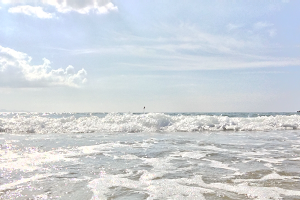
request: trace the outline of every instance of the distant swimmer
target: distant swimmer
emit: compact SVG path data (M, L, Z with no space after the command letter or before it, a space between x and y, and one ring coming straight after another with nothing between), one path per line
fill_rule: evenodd
M143 109L144 115L145 113L145 105Z

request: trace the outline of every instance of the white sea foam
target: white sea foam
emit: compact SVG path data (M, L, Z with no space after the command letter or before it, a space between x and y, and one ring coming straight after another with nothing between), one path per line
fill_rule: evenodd
M218 152L228 152L229 150L216 147L217 146L208 145L206 146L201 147L205 150L210 150Z
M141 159L144 160L144 163L152 166L153 167L152 171L160 171L167 172L169 170L174 170L176 169L169 161L172 159L169 157L163 157L159 158L145 158Z
M204 158L206 155L206 154L200 151L195 151L193 152L174 152L173 155L175 157L181 157L185 158L198 159Z
M127 146L119 143L119 142L116 142L112 143L107 143L94 145L88 146L84 146L78 147L78 150L80 150L82 155L82 153L85 154L91 154L95 153L106 152L112 150L114 148L120 147L124 147Z
M257 182L265 182L267 180L284 180L293 179L297 181L299 178L300 177L292 176L284 176L277 174L279 173L273 172L271 173L266 175L259 179L234 179L233 182L236 183L240 183Z
M261 180L264 180L262 181L266 180L281 179L291 179L295 177L289 176L282 176L278 174L275 172L272 173L267 175L261 178Z
M15 170L17 169L21 171L28 172L36 170L42 168L42 164L52 163L60 161L74 161L77 159L73 158L69 158L69 156L73 155L73 153L66 150L56 150L45 152L39 152L37 148L32 148L29 150L26 151L28 152L23 152L15 150L10 150L0 151L1 158L0 159L0 170Z
M98 132L85 134L9 134L5 133L0 136L5 139L0 141L0 199L18 199L18 197L25 199L149 199L205 199L299 199L300 195L299 184L299 154L298 156L300 134L299 130L290 131L250 132L226 132L192 133L151 133L147 134L139 133L99 134ZM71 115L65 120L56 116L52 118L48 117L46 119L54 122L73 123L93 118L99 121L106 119L107 115L99 116L75 116ZM148 114L136 116L132 114L114 114L119 116L147 118ZM193 119L198 116L185 116L169 115L170 120L176 117ZM163 128L172 127L171 123ZM66 173L60 177L59 172ZM36 115L36 119L43 116ZM33 115L28 117L34 119Z
M280 164L287 159L283 158L274 158L270 157L268 158L252 158L255 159L260 162L262 161L268 163L276 164ZM250 156L249 158L251 158Z
M211 160L207 159L203 159L203 160L208 161L210 162L210 166L214 168L218 168L230 170L235 171L239 171L239 169L231 167L230 168L228 164L225 164L219 161Z
M240 184L212 183L208 184L203 181L201 176L197 175L192 178L168 179L157 179L153 180L152 178L138 181L132 180L127 178L126 175L110 175L106 174L92 181L88 185L94 193L93 199L106 199L111 187L126 187L124 188L135 190L148 195L148 200L155 199L205 199L204 194L213 194L217 193L217 190L232 192L241 195L245 195L245 197L257 199L282 199L282 195L289 196L300 196L300 191L289 190L276 187L264 187L250 186L244 182ZM265 177L268 179L272 179L272 177ZM277 176L273 178L279 178Z
M60 176L65 174L67 173L59 173L55 174L41 174L33 176L29 178L23 178L19 180L15 181L14 182L1 185L0 186L0 191L3 191L11 189L16 188L18 185L23 184L30 182L36 181L38 180L47 178L51 176Z
M130 160L141 159L135 155L129 154L125 154L127 155L123 155L118 158L126 160Z
M238 185L232 185L220 183L214 183L207 185L211 188L219 189L240 194L243 194L250 198L265 200L270 199L274 199L278 200L282 199L282 195L289 196L298 196L300 195L300 191L289 190L276 187L264 187L248 186L248 184L247 183L243 183Z
M145 194L148 196L147 200L160 199L197 199L201 200L201 199L205 200L203 194L208 193L213 193L213 190L207 189L206 188L189 186L183 184L184 182L182 178L182 180L166 179L155 179L154 181L152 175L146 174L138 181L133 180L126 178L126 175L110 175L106 174L101 177L90 182L88 186L90 187L94 194L93 199L98 200L103 199L107 199L106 197L109 192L109 188L114 187L124 187L128 189L128 190L133 189L140 192ZM144 178L149 176L152 178Z
M13 114L9 117L0 113L0 132L25 133L75 133L98 132L155 132L159 131L164 132L182 132L205 131L260 131L275 130L300 129L300 115L283 115L269 116L247 117L231 117L219 115L209 116L211 115L181 115L183 114L174 115L159 113L138 114L126 113L112 113L96 116L98 115L75 116L77 114L65 116L61 114L57 114L55 117L34 113Z

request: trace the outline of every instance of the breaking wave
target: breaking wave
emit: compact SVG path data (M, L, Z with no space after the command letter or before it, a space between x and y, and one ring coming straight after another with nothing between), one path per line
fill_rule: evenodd
M183 113L179 114L161 113L149 113L145 114L135 113L52 113L0 113L0 132L15 133L34 133L38 134L57 133L65 133L114 132L192 132L215 131L266 131L277 130L300 129L300 115L296 114L274 114L262 115L257 114L249 116L244 113L225 116L221 114L201 114Z

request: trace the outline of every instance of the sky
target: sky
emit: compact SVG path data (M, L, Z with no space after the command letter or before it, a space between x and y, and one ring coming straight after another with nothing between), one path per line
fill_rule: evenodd
M147 112L292 112L300 110L300 0L185 0L125 0L0 0L0 110L42 112L143 112L144 105Z

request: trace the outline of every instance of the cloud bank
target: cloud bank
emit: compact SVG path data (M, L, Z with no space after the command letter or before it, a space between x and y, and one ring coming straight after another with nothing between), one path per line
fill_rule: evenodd
M33 16L35 16L39 18L52 18L53 16L53 14L45 12L42 7L35 7L27 5L25 6L20 6L14 7L9 9L8 12L13 13L22 13L26 15Z
M39 65L31 65L32 58L25 53L19 52L12 49L3 47L0 44L0 86L9 87L45 87L58 86L79 87L87 81L86 77L88 73L83 69L82 69L75 73L74 67L70 65L65 69L60 68L58 69L52 69L50 65L52 63L44 57L43 64Z
M109 1L111 0L44 0L43 3L46 4L50 5L55 6L58 12L65 13L72 11L75 11L82 14L86 14L90 12L90 11L94 11L99 14L102 14L107 13L110 11L115 11L119 9L114 5L114 4Z
M91 12L95 12L97 14L103 14L107 13L111 11L116 11L119 9L109 0L41 0L38 5L45 6L54 6L58 12L63 13L67 13L72 11L77 12L81 14L87 14ZM6 4L19 5L16 7L9 8L9 12L14 13L22 13L28 15L35 16L41 18L52 18L53 14L45 12L42 7L30 6L33 5L37 5L36 1L30 0L2 0L2 3Z

